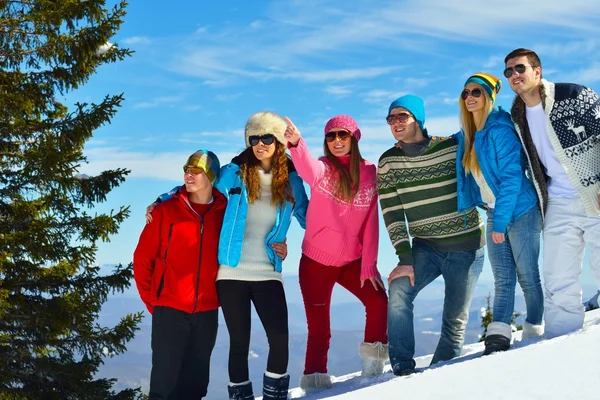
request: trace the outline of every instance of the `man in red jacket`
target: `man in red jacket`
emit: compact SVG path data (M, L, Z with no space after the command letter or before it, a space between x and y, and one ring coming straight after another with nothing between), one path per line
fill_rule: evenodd
M219 160L215 154L206 150L199 150L190 156L184 166L184 186L170 199L162 203L154 210L152 221L145 226L134 254L134 276L140 296L152 316L152 366L149 399L200 399L206 395L209 378L210 357L216 341L218 325L218 301L215 282L218 268L217 251L226 203L225 197L212 187L219 173Z

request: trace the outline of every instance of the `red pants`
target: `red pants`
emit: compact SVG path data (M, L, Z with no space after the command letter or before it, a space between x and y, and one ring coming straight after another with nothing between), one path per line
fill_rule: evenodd
M333 288L336 282L356 296L364 304L366 311L366 323L364 341L368 343L380 342L386 344L388 340L387 335L387 313L388 299L384 289L375 290L370 281L366 281L363 288L361 288L360 275L361 263L360 259L341 267L325 266L303 255L302 255L299 268L299 282L303 297L307 319L308 329L308 335L304 374L321 373L327 373L327 354L329 349L331 336L330 325L330 307Z

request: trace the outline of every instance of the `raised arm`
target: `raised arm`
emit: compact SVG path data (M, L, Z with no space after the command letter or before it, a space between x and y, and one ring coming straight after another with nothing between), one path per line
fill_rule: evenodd
M295 167L301 178L311 186L324 176L325 166L323 162L312 157L298 129L289 118L285 117L288 126L284 134L288 144L287 146L290 151Z

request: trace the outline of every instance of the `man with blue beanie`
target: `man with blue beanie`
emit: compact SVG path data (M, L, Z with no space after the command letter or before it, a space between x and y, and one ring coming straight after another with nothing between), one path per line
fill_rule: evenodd
M389 293L388 319L389 357L394 374L402 376L415 373L415 344L413 320L413 303L418 293L429 284L441 275L445 282L445 296L443 308L443 319L440 339L431 363L449 360L459 355L462 349L472 295L483 265L484 253L482 248L484 244L483 221L475 208L459 214L457 200L456 155L458 143L453 137L449 138L429 136L425 127L425 113L423 99L413 95L405 95L391 102L386 120L396 141L395 145L380 157L378 169L378 191L385 224L399 260L397 265L388 277Z

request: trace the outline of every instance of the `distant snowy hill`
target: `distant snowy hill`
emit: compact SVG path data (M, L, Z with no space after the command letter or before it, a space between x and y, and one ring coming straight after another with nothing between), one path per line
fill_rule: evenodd
M389 365L385 366L387 373L375 378L363 378L356 373L335 378L335 387L329 390L307 395L299 388L291 389L291 398L316 399L330 398L335 399L374 399L379 400L394 399L427 400L434 399L455 400L474 399L497 400L513 399L524 400L600 400L600 387L597 383L600 348L600 310L586 312L584 328L569 335L549 340L527 341L520 342L520 332L515 335L516 341L508 352L482 357L483 343L465 346L462 357L428 368L431 356L417 358L417 366L423 368L423 372L407 377L396 377L391 373Z

